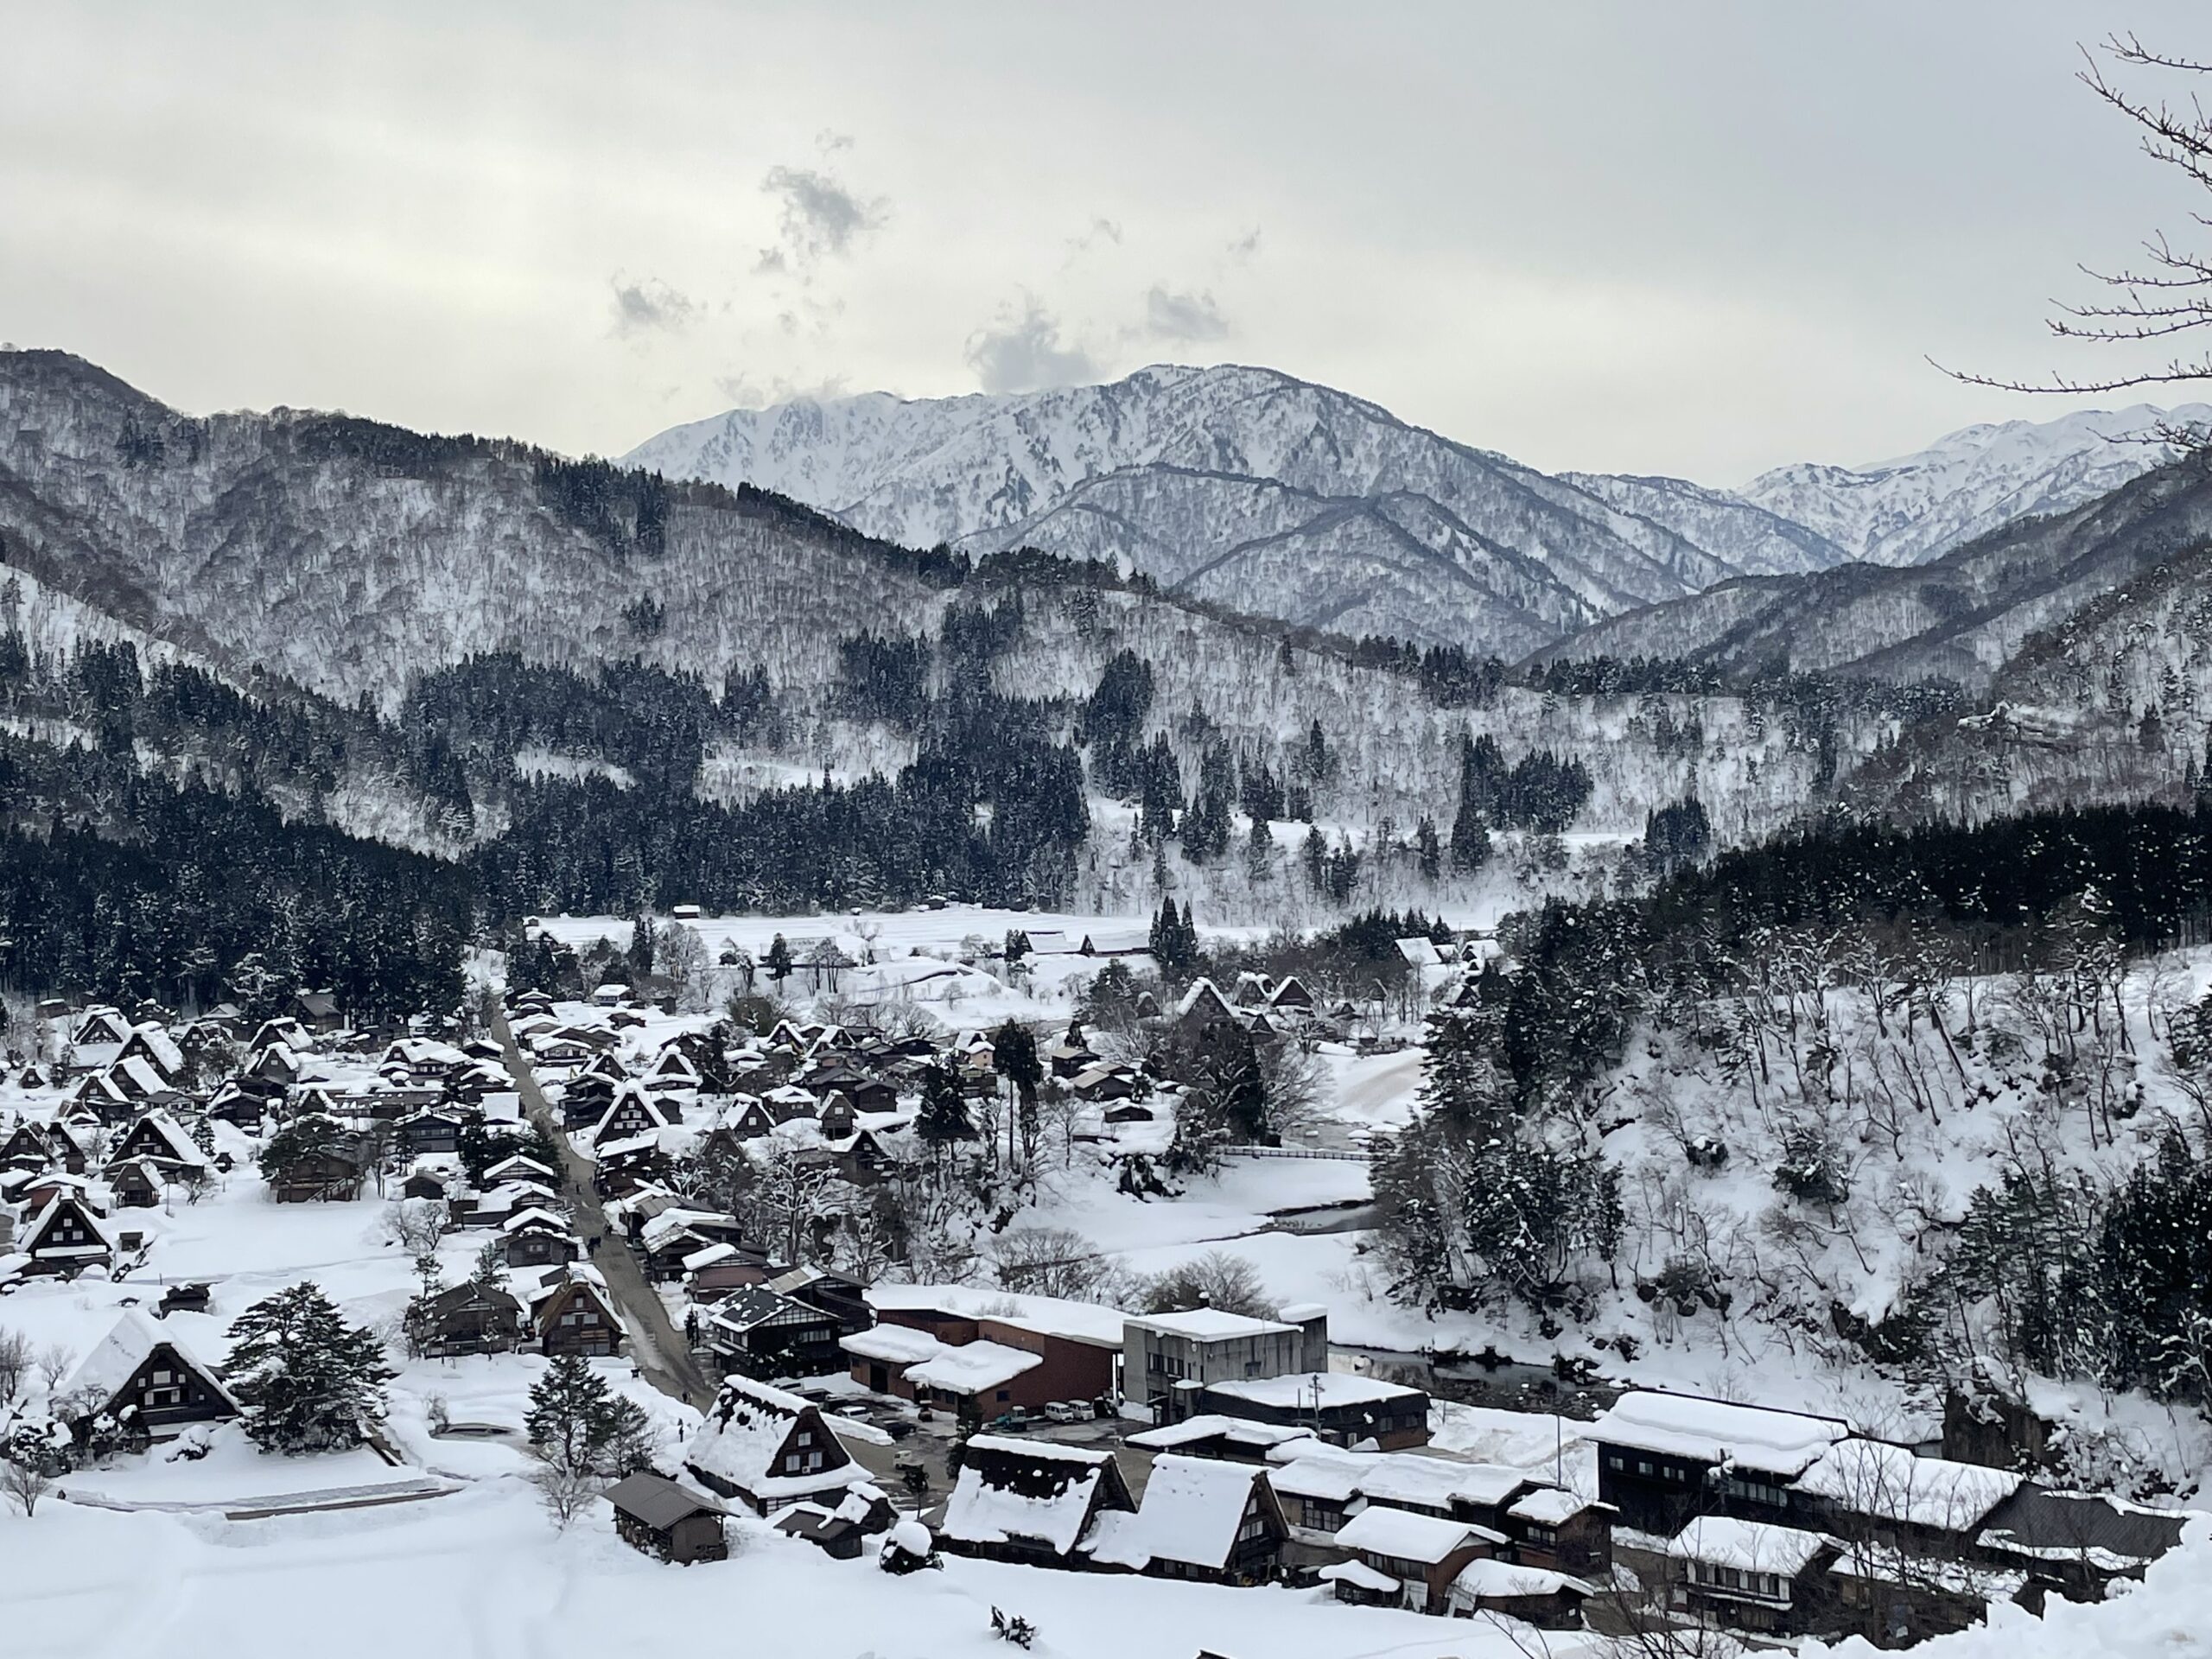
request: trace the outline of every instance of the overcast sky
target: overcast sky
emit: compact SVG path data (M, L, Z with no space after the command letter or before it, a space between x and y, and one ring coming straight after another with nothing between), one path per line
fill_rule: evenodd
M2152 229L2187 230L2190 194L2136 153L2126 125L2074 83L2077 45L2125 26L2172 50L2212 56L2212 13L2166 0L1947 0L1836 4L1452 0L1436 4L925 4L192 5L15 8L0 60L0 339L74 350L183 409L332 406L425 429L515 434L574 452L619 453L664 427L728 407L836 389L932 396L1114 377L1151 361L1261 363L1359 393L1423 424L1547 467L1673 472L1724 485L1790 459L1859 461L1913 448L1968 421L2056 416L2058 404L1955 385L1927 358L2001 372L2094 366L2043 338L2046 298L2084 292L2075 262L2119 262Z

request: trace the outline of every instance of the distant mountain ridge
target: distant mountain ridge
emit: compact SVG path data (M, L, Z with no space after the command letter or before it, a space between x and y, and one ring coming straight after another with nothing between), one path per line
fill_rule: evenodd
M1026 543L1069 556L1113 559L1192 595L1345 635L1384 634L1519 658L1621 614L1690 597L1739 577L1806 575L1847 563L1916 563L2025 514L2063 511L2107 493L2158 462L2158 447L2112 441L2159 417L2149 408L1964 429L1921 453L1862 468L1807 465L1777 469L1732 492L1671 478L1573 473L1553 475L1403 422L1375 403L1263 368L1154 365L1109 384L1014 395L906 401L881 393L738 410L662 432L623 459L671 476L759 485L817 506L871 535L918 547L945 543L977 554Z

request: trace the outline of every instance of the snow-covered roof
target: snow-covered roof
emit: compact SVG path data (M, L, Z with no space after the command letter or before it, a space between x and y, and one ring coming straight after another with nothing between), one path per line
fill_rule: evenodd
M1226 1000L1209 978L1202 976L1194 981L1178 1002L1175 1014L1178 1019L1185 1018L1203 1004L1214 1004L1225 1007L1229 1006Z
M1128 1316L1127 1323L1142 1328L1198 1342L1221 1341L1296 1332L1300 1327L1277 1320L1259 1319L1207 1307L1177 1313Z
M538 1227L565 1234L570 1231L569 1222L566 1217L543 1206L533 1205L516 1211L501 1223L501 1230L506 1233L513 1233L529 1227Z
M904 1376L908 1382L959 1394L976 1394L1002 1387L1015 1377L1044 1363L1041 1356L985 1339L956 1346L940 1344L938 1353L908 1367Z
M134 1042L143 1046L162 1072L172 1077L183 1068L184 1058L179 1046L162 1025L149 1021L133 1027L125 1042L126 1047Z
M1790 1477L1802 1473L1837 1441L1849 1435L1848 1425L1839 1420L1656 1391L1634 1391L1622 1395L1587 1431L1590 1439L1713 1464L1732 1464Z
M1286 1409L1310 1408L1315 1402L1318 1384L1319 1402L1324 1408L1366 1404L1421 1395L1421 1390L1376 1378L1340 1372L1296 1373L1274 1377L1235 1379L1207 1384L1207 1392L1271 1408Z
M1545 1485L1520 1497L1506 1512L1510 1516L1540 1526L1558 1528L1591 1507L1594 1501L1563 1487Z
M786 1391L741 1376L728 1376L683 1452L686 1465L721 1479L761 1500L817 1491L867 1480L867 1471L853 1461L808 1401ZM772 1472L774 1461L802 1418L816 1427L816 1448L823 1452L824 1466L804 1474L787 1476Z
M1099 1516L1085 1547L1095 1560L1140 1571L1156 1560L1218 1569L1227 1562L1262 1471L1251 1465L1166 1453L1154 1459L1138 1511L1108 1511Z
M990 1318L1014 1327L1098 1346L1122 1347L1124 1325L1128 1317L1118 1309L1087 1302L989 1290L970 1286L878 1284L868 1287L866 1300L879 1311L935 1312L969 1319Z
M168 1081L154 1065L142 1057L135 1054L116 1060L110 1069L111 1073L128 1081L143 1096L168 1091L170 1087Z
M181 1125L168 1113L158 1110L148 1113L131 1125L123 1138L127 1141L150 1135L161 1143L158 1147L149 1149L153 1154L182 1164L196 1166L204 1164L206 1159Z
M1456 1575L1448 1592L1452 1597L1467 1602L1551 1595L1565 1591L1586 1597L1593 1592L1586 1582L1557 1572L1486 1558L1471 1562Z
M696 1273L738 1255L739 1251L734 1245L726 1243L717 1243L702 1248L683 1257L681 1265L686 1273Z
M1956 1530L1977 1527L1991 1510L2018 1488L2024 1478L2018 1473L1937 1458L1921 1458L1904 1447L1854 1437L1837 1441L1796 1481L1796 1487L1826 1498L1846 1511L1877 1519Z
M1373 1502L1446 1508L1459 1501L1490 1509L1503 1503L1531 1478L1524 1471L1502 1465L1459 1461L1408 1452L1370 1456L1357 1480L1357 1491Z
M1432 1564L1444 1560L1471 1541L1504 1542L1501 1534L1464 1522L1452 1521L1375 1504L1346 1522L1335 1535L1338 1545L1347 1549Z
M1270 1449L1293 1440L1313 1440L1313 1430L1303 1426L1270 1424L1215 1414L1199 1414L1178 1422L1124 1436L1128 1444L1147 1449L1171 1450L1190 1444L1217 1439L1243 1446Z
M893 1325L880 1325L842 1338L839 1344L844 1351L862 1358L898 1364L906 1364L928 1360L946 1349L946 1345L929 1332Z
M1667 1546L1670 1558L1793 1578L1832 1543L1826 1535L1798 1529L1719 1516L1709 1516L1691 1521Z
M1040 1541L1058 1554L1068 1554L1081 1539L1094 1497L1114 1460L1109 1452L979 1433L970 1438L939 1529L942 1536L971 1543L1003 1543L1023 1539Z
M513 1154L487 1167L486 1173L487 1179L498 1179L516 1176L535 1175L549 1180L558 1179L557 1173L541 1161L523 1154Z
M1316 1576L1324 1581L1348 1583L1371 1594L1383 1595L1398 1593L1402 1587L1399 1580L1357 1560L1348 1560L1321 1567Z
M59 1392L64 1398L82 1392L107 1402L123 1388L156 1348L166 1343L182 1361L194 1368L222 1398L236 1406L212 1370L194 1357L178 1338L161 1328L137 1309L126 1310L101 1343L85 1358Z

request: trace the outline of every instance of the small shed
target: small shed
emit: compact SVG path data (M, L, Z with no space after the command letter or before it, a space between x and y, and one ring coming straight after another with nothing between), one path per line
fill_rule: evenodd
M619 1535L636 1549L675 1565L726 1559L728 1553L724 1526L726 1510L658 1474L639 1472L626 1477L607 1491Z

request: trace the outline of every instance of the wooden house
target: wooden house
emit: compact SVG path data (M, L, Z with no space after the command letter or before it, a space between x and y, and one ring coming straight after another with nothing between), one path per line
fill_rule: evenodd
M1814 1524L1820 1501L1810 1493L1792 1493L1796 1480L1851 1432L1841 1420L1651 1390L1624 1393L1589 1431L1599 1453L1599 1497L1618 1510L1624 1525L1670 1537L1694 1516L1716 1512L1783 1526Z
M156 1075L164 1087L175 1088L187 1069L183 1051L162 1025L149 1022L133 1027L123 1041L118 1055L118 1062L140 1059Z
M1462 1568L1447 1590L1446 1612L1452 1617L1510 1618L1545 1630L1573 1630L1583 1627L1583 1605L1595 1592L1592 1583L1557 1571L1499 1559L1481 1559Z
M597 1270L577 1263L548 1275L535 1292L528 1293L531 1316L536 1324L538 1345L546 1355L579 1354L589 1357L606 1357L619 1352L622 1340L620 1325Z
M660 1475L642 1471L626 1477L607 1492L620 1536L634 1548L674 1565L726 1559L728 1553L724 1510Z
M39 1171L55 1166L73 1174L84 1174L86 1166L84 1151L76 1141L60 1128L27 1122L18 1126L0 1146L0 1166Z
M393 1147L399 1155L410 1159L437 1155L451 1155L458 1153L461 1136L468 1121L461 1112L448 1109L430 1109L413 1113L397 1121L393 1131Z
M702 1324L702 1337L727 1371L758 1378L816 1376L837 1369L842 1363L837 1319L824 1311L760 1285L735 1290L719 1301Z
M1335 1542L1349 1559L1321 1570L1320 1578L1333 1584L1337 1599L1362 1605L1402 1606L1420 1613L1446 1613L1452 1584L1470 1563L1491 1557L1505 1540L1503 1535L1474 1524L1371 1503L1338 1529Z
M505 1289L470 1281L437 1294L420 1310L413 1334L417 1345L426 1356L443 1357L510 1351L522 1343L526 1320L522 1301Z
M748 1377L728 1377L684 1452L684 1467L693 1478L718 1496L739 1499L763 1516L803 1501L834 1510L854 1486L868 1484L867 1471L854 1461L811 1402Z
M85 1009L70 1035L71 1046L79 1048L110 1044L121 1046L130 1035L130 1023L118 1008L106 1005L94 1005Z
M938 1533L943 1548L955 1554L1039 1566L1081 1567L1091 1565L1080 1548L1104 1514L1133 1514L1136 1509L1118 1463L1108 1450L977 1433L967 1441Z
M1274 1578L1290 1529L1264 1471L1250 1465L1170 1453L1154 1459L1140 1505L1135 1512L1109 1510L1098 1516L1083 1546L1093 1564L1162 1577L1233 1585L1262 1585Z
M860 1558L871 1538L889 1531L899 1517L883 1492L873 1485L852 1486L834 1509L813 1503L797 1503L779 1510L772 1524L778 1531L815 1545L834 1559L852 1560Z
M344 1018L332 991L302 991L293 996L287 1007L287 1016L308 1031L319 1033L333 1032L344 1027Z
M576 1260L582 1249L565 1218L543 1207L534 1205L510 1215L501 1224L503 1260L510 1268L568 1265Z
M588 1137L595 1149L654 1133L679 1121L636 1083L632 1081L619 1087Z
M156 1208L161 1205L165 1187L160 1171L147 1159L130 1159L118 1161L111 1160L102 1173L115 1204L119 1208Z
M181 1174L206 1168L207 1158L181 1124L169 1113L156 1110L148 1113L134 1121L111 1147L111 1160L146 1160Z
M265 1173L272 1198L277 1203L346 1202L358 1198L366 1174L368 1154L365 1146L355 1140L304 1153L289 1161L280 1170Z
M29 1258L26 1274L72 1276L90 1267L111 1268L117 1253L116 1240L82 1195L59 1191L32 1215L15 1247L16 1252Z
M1834 1602L1825 1575L1840 1552L1836 1541L1821 1533L1719 1515L1694 1517L1666 1547L1672 1574L1668 1594L1672 1607L1702 1620L1712 1620L1739 1629L1785 1636L1817 1630L1833 1616Z
M167 1439L193 1423L228 1420L239 1414L238 1402L212 1370L199 1361L178 1338L134 1310L128 1310L57 1393L57 1397L84 1403L76 1422L80 1433L87 1431L92 1421L104 1415L120 1424L130 1438Z

